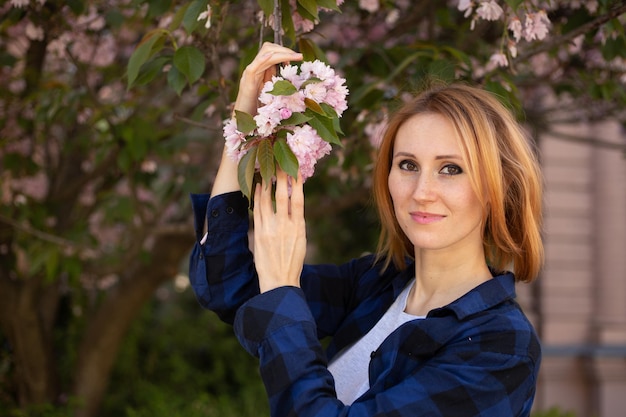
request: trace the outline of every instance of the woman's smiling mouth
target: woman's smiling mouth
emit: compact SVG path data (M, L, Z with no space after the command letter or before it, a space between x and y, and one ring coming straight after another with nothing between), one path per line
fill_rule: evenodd
M411 212L410 215L413 220L419 224L424 224L424 225L433 223L442 220L446 216L437 214L422 212Z

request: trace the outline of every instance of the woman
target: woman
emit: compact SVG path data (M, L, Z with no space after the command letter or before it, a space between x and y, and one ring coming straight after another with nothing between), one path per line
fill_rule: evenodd
M538 164L518 124L498 101L484 91L459 84L426 90L392 116L381 147L374 175L374 194L383 227L377 253L339 265L303 265L306 244L302 182L293 179L289 196L286 173L277 172L275 212L267 184L256 187L254 217L254 257L248 250L248 203L238 190L236 164L224 156L211 195L192 195L198 242L191 256L190 277L200 303L234 325L235 333L245 349L259 358L261 375L267 390L272 416L529 416L540 362L540 345L534 330L515 301L515 281L532 281L538 273L544 255L540 238L541 186ZM259 87L278 63L301 60L302 56L278 45L266 44L243 74L235 108L254 114ZM325 351L318 340L332 338Z

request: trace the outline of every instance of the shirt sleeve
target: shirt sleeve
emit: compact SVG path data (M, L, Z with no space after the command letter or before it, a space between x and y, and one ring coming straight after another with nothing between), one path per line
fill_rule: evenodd
M196 242L190 255L189 270L190 283L200 304L204 307L213 311L225 322L232 323L236 311L241 305L259 292L258 281L253 263L253 258L249 248L248 236L249 224L248 201L239 191L210 197L206 194L192 194L191 198L195 221Z
M427 327L421 332L413 331L409 337L400 330L411 328L405 325L396 332L410 347L411 351L403 353L402 347L383 350L384 342L379 356L370 367L370 390L348 407L336 398L333 379L327 368L327 361L315 333L314 319L308 308L303 291L294 287L280 287L251 299L238 310L235 322L235 332L242 346L260 360L260 372L268 394L271 414L275 417L284 416L306 417L321 416L330 417L341 416L368 417L392 415L397 417L420 416L471 417L528 416L534 395L535 380L538 364L531 352L538 346L524 346L526 337L515 332L497 332L488 319L483 325L468 326L468 331L475 332L476 337L458 334L458 326L450 325L456 318L434 318L421 321L426 326L443 327L447 340L431 339ZM398 370L412 368L409 374L399 376ZM373 377L371 371L378 366L381 372Z
M248 240L249 222L248 200L239 192L233 192L218 195L212 198L207 194L191 194L195 223L196 242L190 255L189 270L190 282L199 302L203 307L216 312L221 319L232 324L235 313L242 304L259 293L258 278ZM372 269L373 259L370 255L338 265L325 264L317 265L304 264L301 278L301 284L316 322L320 325L319 337L331 336L345 317L358 303L359 292L355 290L355 286L366 297L371 288L356 283L364 277L371 276L370 282L376 282L379 274L376 270Z

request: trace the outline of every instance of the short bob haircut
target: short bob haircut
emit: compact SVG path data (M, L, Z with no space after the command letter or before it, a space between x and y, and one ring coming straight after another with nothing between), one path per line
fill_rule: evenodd
M483 206L484 215L483 244L488 265L496 271L513 270L517 281L530 282L536 278L542 266L544 254L541 234L542 212L542 180L538 160L527 136L510 111L492 94L477 87L458 83L454 84L430 86L397 110L390 119L383 137L374 171L373 192L381 223L381 231L376 258L385 262L385 269L392 263L399 269L405 269L408 260L414 258L414 247L402 230L396 218L388 184L393 155L396 134L404 122L416 115L424 113L435 113L449 120L458 134L463 157L466 162L472 185Z

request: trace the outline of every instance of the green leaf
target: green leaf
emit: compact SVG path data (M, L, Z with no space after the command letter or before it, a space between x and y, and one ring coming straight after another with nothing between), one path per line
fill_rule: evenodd
M60 258L59 253L54 247L48 251L45 264L46 268L46 278L48 282L53 282L56 277L58 267Z
M329 118L325 117L316 116L309 121L309 125L315 129L322 139L332 144L341 145L339 138L335 130L333 125L333 121Z
M248 135L256 129L256 123L252 115L242 111L235 110L235 116L237 124L237 129L245 135Z
M183 74L184 74L190 84L194 83L203 75L205 68L205 58L201 51L195 47L187 45L180 48L174 53L173 62L174 66Z
M133 85L139 73L141 66L157 51L153 51L153 47L165 34L163 30L159 29L150 32L145 35L131 56L127 68L127 77L128 81L127 88L130 89Z
M83 14L86 5L84 1L78 0L67 0L65 3L72 11L76 16Z
M162 72L164 66L171 62L171 57L163 56L159 56L143 65L141 68L139 75L136 79L134 84L137 86L148 84L150 82L158 75Z
M266 17L272 15L274 10L274 0L258 0L258 3Z
M168 30L173 31L178 28L180 24L181 24L186 13L191 4L190 3L186 3L179 8L177 10L172 19L172 20L168 26Z
M330 116L333 124L333 127L334 131L338 133L343 135L343 131L342 131L337 113L333 107L325 103L320 104L324 110L326 114ZM342 146L344 146L340 143L336 143L338 144Z
M523 2L523 0L505 0L505 1L514 12L516 11Z
M319 46L315 43L309 39L301 37L298 42L300 51L303 55L304 61L313 61L317 59L327 64L328 64L328 60L325 54Z
M288 96L293 94L298 91L294 85L290 81L284 80L279 80L274 83L274 88L268 93L277 96L279 95L284 96Z
M335 11L340 12L340 8L337 5L337 1L335 0L317 0L317 4L320 8L321 7Z
M297 158L287 143L285 139L278 139L274 144L274 154L279 165L281 169L293 178L297 178L298 173L299 165Z
M275 175L275 161L273 149L270 139L264 139L259 142L258 148L257 159L259 163L261 176L264 181L268 184L271 184L272 177Z
M255 145L249 149L247 153L243 156L239 163L238 168L238 181L242 192L249 200L251 202L251 197L252 187L254 176L258 147Z
M150 0L148 2L149 6L148 11L148 17L150 18L164 15L167 12L171 5L171 0Z
M126 19L124 15L118 10L110 10L105 13L104 16L107 26L114 28L118 28L122 26Z
M134 161L142 160L145 156L148 150L147 141L140 137L135 136L130 140L128 142L128 148L130 152L130 155Z
M311 116L308 116L302 113L296 112L297 113L292 113L292 115L288 118L281 121L280 125L283 126L301 125L307 122L311 119Z
M404 70L422 57L428 57L432 56L432 53L427 51L420 51L409 55L399 64L394 66L394 68L387 78L387 81L390 82Z
M319 19L318 10L318 6L316 0L297 0L297 8L300 15L304 18L313 21L318 21Z
M326 103L321 103L320 105L323 110L325 115L328 117L334 118L338 118L338 117L337 113L333 107Z
M607 61L611 61L618 57L622 57L626 56L626 42L624 36L620 36L613 38L611 37L606 40L601 50L603 58Z
M207 6L207 0L196 0L191 3L187 9L184 15L182 23L187 33L190 34L202 23L198 21L198 17L200 13L206 10Z
M305 98L305 103L306 107L314 112L324 116L328 116L326 114L320 105L315 101L309 98Z
M124 172L128 172L130 169L132 165L132 156L130 152L126 147L119 152L117 159L117 164L120 169Z
M168 84L171 88L175 90L178 95L180 96L187 82L185 76L173 65L167 73L167 78Z
M428 67L428 72L436 77L437 79L448 82L453 81L455 77L455 68L454 64L446 60L438 59L431 62Z
M291 7L288 0L281 1L282 28L284 32L285 37L295 42L295 27L293 21Z

